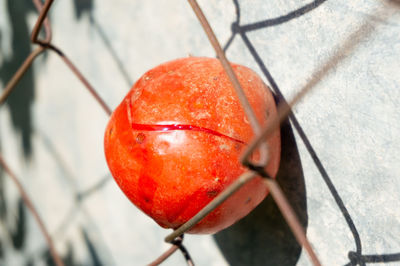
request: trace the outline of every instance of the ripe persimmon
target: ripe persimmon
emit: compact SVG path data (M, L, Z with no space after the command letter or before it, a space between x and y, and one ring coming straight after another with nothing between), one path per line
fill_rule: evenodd
M135 84L113 113L106 129L104 142L106 159L110 170L115 180L123 192L138 208L151 217L162 227L175 229L191 218L246 170L239 162L240 154L252 138L254 134L233 88L220 62L216 59L200 57L188 57L161 64L144 74ZM227 227L246 215L262 201L269 192L259 176L244 186L188 232L191 233L214 233ZM270 91L257 74L248 68L237 64L231 64L260 124L266 126L277 114L274 99ZM280 131L278 129L267 139L270 159L265 171L274 178L278 170L280 155Z

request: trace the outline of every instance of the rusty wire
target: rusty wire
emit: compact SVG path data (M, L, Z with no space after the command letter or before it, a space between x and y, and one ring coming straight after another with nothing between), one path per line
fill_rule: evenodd
M46 1L44 5L43 6L41 0L33 0L33 2L36 8L39 12L39 16L32 31L31 38L31 42L37 44L47 44L51 42L52 36L51 28L47 14L54 0L52 0ZM43 40L38 39L39 32L42 27L42 25L43 25L45 32L45 39Z
M31 37L31 42L39 45L36 49L31 52L17 71L6 85L4 90L0 96L0 105L4 103L36 58L47 49L49 49L57 53L76 76L77 76L101 106L105 112L109 115L111 114L111 110L105 103L90 84L73 64L58 48L51 44L51 27L47 15L54 0L47 0L43 6L41 0L32 0L35 6L39 12L39 16L35 24ZM34 206L28 194L15 174L11 170L6 162L0 154L0 164L1 166L11 178L16 185L20 193L25 204L31 212L34 218L38 224L44 236L54 261L57 266L62 266L64 265L54 246L54 244L37 210ZM37 38L43 25L45 32L45 36L44 40Z
M45 225L33 203L23 186L15 174L4 160L0 153L0 165L5 171L11 179L15 184L22 197L23 201L34 217L48 245L50 253L53 258L56 265L59 266L64 266L64 264L57 252L53 241Z
M190 229L211 212L229 197L239 189L245 184L257 176L257 173L251 172L250 171L243 174L234 182L227 188L223 191L208 204L202 209L193 217L188 221L177 229L172 233L165 238L165 242L172 242L177 237Z
M278 107L278 114L269 125L266 125L260 132L257 121L251 124L256 135L247 147L241 157L241 163L251 169L257 170L262 170L259 165L254 165L249 159L254 150L265 142L262 142L273 133L288 116L291 112L291 108L301 100L314 88L320 83L323 77L325 77L353 52L364 38L368 37L375 29L375 25L371 24L366 21L361 27L352 33L334 55L330 57L312 77L300 90L289 103L281 103ZM267 177L265 182L284 217L298 242L306 250L313 265L321 265L296 215L276 181ZM218 57L235 89L245 111L247 115L250 119L254 118L254 114L240 85L214 33L196 0L188 0L200 22L217 54ZM194 225L220 205L225 200L258 174L253 172L248 172L239 177L239 178L191 219L165 238L165 242L170 242L177 236L191 229Z
M165 241L170 242L177 236L187 231L200 221L204 217L216 208L230 196L252 179L262 172L262 175L269 180L265 182L274 199L279 207L283 215L294 234L300 245L304 247L311 260L314 265L321 265L294 211L293 211L278 184L265 175L263 168L268 161L268 149L265 143L265 137L257 137L258 143L250 150L252 154L255 148L260 147L260 152L262 153L260 162L256 165L248 161L248 157L243 157L247 160L242 163L246 166L253 166L249 169L258 169L258 172L248 172L243 174L233 183L191 219L176 230L173 233L166 237ZM229 78L243 107L253 129L256 135L262 135L261 129L256 117L238 80L234 72L207 19L201 9L196 0L188 0L192 8L200 22L223 67ZM279 128L281 122L278 118L277 123L266 125L266 129L270 132L272 132ZM301 90L296 99L301 99L307 92L307 90ZM289 112L286 112L282 114L278 112L280 118L281 116L286 118ZM286 107L291 111L290 105Z
M274 118L270 125L263 128L262 133L254 138L247 147L241 157L241 162L245 165L250 164L249 159L251 155L264 139L270 136L275 128L286 119L291 112L291 107L293 106L303 99L305 95L309 93L313 89L322 81L322 78L328 75L344 60L350 55L351 55L361 42L364 39L371 35L376 30L376 24L365 21L362 25L347 38L343 45L338 48L336 53L329 57L327 61L323 63L319 69L313 74L311 78L300 90L288 104L283 103L278 106L278 116ZM379 10L378 14L387 17L393 14L384 12L386 10Z
M149 264L147 265L150 266L155 266L159 265L171 256L174 252L178 250L180 248L176 245L172 245L169 249L162 254L156 259Z
M52 4L54 0L46 0L44 5L38 0L33 0L40 13L31 36L31 40L34 44L38 44L40 46L30 54L18 70L7 84L3 92L0 96L0 104L4 103L4 102L10 94L15 88L17 84L28 69L32 63L35 58L42 52L48 49L54 52L59 56L86 88L93 97L100 105L107 115L111 115L112 111L111 110L89 82L87 80L78 69L72 62L58 47L51 43L51 30L50 25L48 22L47 14L50 9ZM43 24L45 29L46 36L44 40L38 39L38 35Z
M53 0L47 0L43 6L41 2L37 0L33 0L35 5L40 12L38 19L32 32L31 39L32 42L40 46L31 53L7 85L5 90L0 97L0 103L4 102L33 61L40 53L47 49L56 52L70 69L85 86L107 114L111 115L111 110L91 85L61 50L51 43L51 29L48 21L47 14L51 7ZM211 27L197 2L193 0L188 0L198 18L215 50L220 61L233 85L253 129L256 135L261 135L261 128L244 92ZM203 218L236 191L250 180L257 176L257 172L246 172L235 182L190 220L166 238L167 243L177 241L177 236L181 235L199 222ZM299 242L304 245L312 258L316 255L306 247L311 247L308 242L304 232L298 229L301 227L296 218L289 224L294 232L296 236L301 235L300 239L305 239L306 245L302 242ZM264 143L259 143L255 146L260 146L261 158L258 166L264 166L268 161L268 146ZM278 186L268 185L270 190L274 190L273 195L282 195L274 199L279 200L284 197ZM156 260L162 262L178 249L173 247ZM283 217L295 217L294 212L289 208L283 207L281 210L287 214ZM43 24L46 36L44 40L40 40L38 36ZM179 249L186 250L180 242ZM283 201L278 206L286 206ZM21 190L26 197L27 193ZM273 127L275 130L279 124ZM191 260L187 260L189 266ZM318 261L316 258L311 261ZM188 257L188 252L184 252ZM34 213L38 214L33 208Z
M248 100L240 84L238 79L231 66L218 40L207 19L202 10L198 4L196 0L188 0L188 1L192 8L208 38L216 53L218 58L235 90L237 97L238 97L244 111L255 134L257 135L261 133L261 127L258 121L253 109ZM260 150L260 159L257 163L258 166L262 167L266 165L268 161L268 146L266 142L264 142L259 144Z
M241 162L246 166L254 166L256 165L248 160L255 149L259 148L262 155L260 161L253 170L265 165L268 160L268 147L264 141L280 124L291 112L291 107L297 103L312 89L317 86L324 76L328 74L356 48L361 39L370 35L373 29L367 22L358 30L351 35L342 47L338 49L339 52L332 57L314 74L310 80L289 103L278 105L278 115L271 124L261 128L247 99L214 33L196 0L188 0L216 52L217 56L231 81L244 110L256 135L242 155ZM8 83L0 96L0 105L5 101L34 60L47 49L56 53L84 85L106 113L110 116L111 110L104 101L77 68L61 50L51 43L51 29L47 15L54 0L46 0L43 6L40 0L32 0L40 13L31 36L31 41L38 46L27 58ZM195 225L241 187L260 173L256 171L248 171L240 176L235 182L221 193L190 220L165 238L165 241L174 245L149 265L158 265L164 261L177 250L181 249L189 266L194 264L182 243L183 239L181 235ZM297 240L305 249L314 265L320 265L319 261L307 238L305 233L289 203L275 180L266 177L265 182L288 224L292 230ZM51 254L57 266L64 265L55 249L50 236L45 226L28 195L15 175L0 154L0 165L11 178L17 186L25 203L32 213L48 243ZM43 40L39 39L39 33L43 26L46 36Z
M149 264L147 265L150 266L155 266L159 265L167 259L176 251L179 249L182 253L185 258L186 261L189 266L193 266L194 264L190 256L190 255L182 243L183 241L183 235L177 237L175 237L171 244L173 245L166 251L156 259Z
M31 53L25 60L21 66L16 72L11 79L7 84L4 89L1 95L0 96L0 105L4 103L15 87L20 80L33 62L36 57L42 53L45 49L45 48L41 46L39 47L38 47L33 51Z

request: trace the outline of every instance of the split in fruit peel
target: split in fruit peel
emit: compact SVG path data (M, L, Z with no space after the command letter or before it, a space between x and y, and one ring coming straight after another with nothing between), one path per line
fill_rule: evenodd
M106 129L104 145L107 163L114 178L121 189L136 206L152 218L162 227L176 229L190 219L246 170L239 162L240 154L254 135L242 107L226 74L219 61L211 58L188 57L164 63L147 72L136 83L113 113ZM268 193L267 187L260 177L256 177L246 184L191 229L188 233L215 233L231 225L246 215L262 201ZM268 88L252 70L243 66L231 64L261 126L265 126L277 115L274 99ZM279 166L280 150L280 133L278 128L267 140L269 151L269 161L265 169L269 176L275 177Z

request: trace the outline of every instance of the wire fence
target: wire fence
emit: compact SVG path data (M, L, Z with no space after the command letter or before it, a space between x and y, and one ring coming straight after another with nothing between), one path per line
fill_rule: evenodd
M364 39L375 33L376 23L367 20L346 39L335 53L324 62L320 66L310 79L291 100L287 101L276 85L255 49L248 40L247 33L255 29L278 24L310 11L322 4L325 0L315 1L289 14L277 21L267 21L246 25L239 25L239 21L234 22L232 26L232 35L225 47L221 47L205 15L196 0L188 0L188 1L206 34L234 88L251 125L255 136L246 148L241 157L241 163L248 168L247 172L238 177L236 181L214 199L191 219L166 237L165 241L171 244L171 248L154 260L150 265L159 265L175 252L180 250L189 266L194 264L189 253L183 244L183 235L245 184L257 176L262 177L278 207L298 242L308 254L310 261L313 265L321 265L312 245L308 240L304 229L295 212L277 182L266 174L264 168L268 162L268 147L264 141L282 123L289 118L301 137L312 157L325 182L343 215L354 237L356 251L349 253L349 265L364 265L369 262L384 262L400 260L400 254L378 255L363 255L361 247L361 241L356 228L344 204L315 152L301 128L291 108L300 101L308 94L343 61L353 53ZM277 118L269 125L263 128L259 124L238 80L224 52L237 34L247 45L251 54L267 77L274 91L280 99ZM39 14L31 35L31 42L37 46L29 55L24 62L5 87L0 97L0 105L3 104L34 61L44 52L49 51L59 56L74 75L80 80L107 115L111 115L111 110L89 82L62 50L52 43L51 25L48 18L54 0L47 0L43 3L39 0L32 0ZM52 257L57 266L62 266L64 263L57 251L50 235L37 211L33 205L30 197L15 174L6 162L4 157L0 153L0 164L3 169L16 185L25 204L31 212L46 240ZM393 15L398 9L400 5L399 1L387 1L392 4L377 11L377 16L387 18ZM257 148L261 153L261 158L258 162L254 162L249 159ZM45 34L43 39L39 38L39 33L43 29ZM237 9L238 2L234 1Z

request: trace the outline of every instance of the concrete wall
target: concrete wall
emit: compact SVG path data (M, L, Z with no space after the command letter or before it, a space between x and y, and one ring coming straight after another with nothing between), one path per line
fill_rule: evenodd
M255 70L282 100L289 100L314 77L322 80L295 109L290 122L282 127L283 142L282 163L278 179L298 213L310 239L324 265L343 265L349 263L348 252L354 252L398 265L400 260L400 178L399 102L400 96L400 10L379 1L274 0L270 1L203 1L201 5L231 61L243 64ZM69 265L142 265L150 262L169 247L162 240L168 233L139 211L125 198L110 176L103 154L103 134L108 117L55 53L46 53L38 59L4 106L0 106L0 149L4 157L23 182L55 240L58 249ZM174 0L146 1L114 1L77 0L55 2L50 14L55 44L72 60L110 106L115 108L132 85L145 71L165 61L190 55L211 57L215 55L188 3ZM234 226L214 236L186 236L185 244L197 265L309 265L308 258L295 241L270 196L250 215ZM0 265L51 265L43 237L7 175L0 172ZM29 34L37 16L30 1L0 0L0 88L4 88L5 84L32 48L29 44ZM184 265L183 255L176 253L164 265Z

